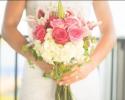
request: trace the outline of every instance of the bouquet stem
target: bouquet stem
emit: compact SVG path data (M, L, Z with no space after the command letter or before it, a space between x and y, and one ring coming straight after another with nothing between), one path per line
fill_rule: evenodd
M57 85L55 96L55 100L73 100L73 98L70 86L63 86Z

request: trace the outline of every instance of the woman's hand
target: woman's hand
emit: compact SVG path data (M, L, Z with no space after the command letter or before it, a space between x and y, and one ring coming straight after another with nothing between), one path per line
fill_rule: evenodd
M40 69L41 67L41 71L42 69L45 73L49 73L52 69L53 68L52 65L49 64L43 61L39 60L34 63L37 65Z
M86 78L90 73L91 72L93 71L96 66L92 63L91 62L87 64L86 65L81 67L77 66L74 67L71 72L65 73L62 78L59 82L59 85L69 85L78 81Z
M49 73L53 68L53 66L49 64L44 61L38 59L37 61L36 59L30 51L27 52L24 52L24 57L29 61L30 61L37 66L46 73Z
M11 0L7 2L7 4L5 14L3 25L2 32L3 33L2 36L6 41L15 51L19 53L23 56L28 60L31 61L39 67L46 73L50 72L52 68L52 66L44 62L39 60L38 62L38 60L36 61L33 56L32 53L28 52L27 54L27 52L23 52L22 47L27 44L27 40L25 38L20 32L19 30L18 32L18 28L17 28L21 18L24 10L25 8L26 2L27 1L23 0L12 1ZM12 16L12 11L14 12Z

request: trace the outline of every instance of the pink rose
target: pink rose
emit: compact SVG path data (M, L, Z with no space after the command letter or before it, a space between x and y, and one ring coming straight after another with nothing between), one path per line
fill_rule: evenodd
M45 38L46 31L43 25L38 25L33 33L34 37L42 42L44 41L44 36Z
M69 27L68 31L69 35L71 41L76 41L81 40L88 35L87 34L87 33L85 29L80 27L78 27L74 25L70 27Z
M61 19L55 19L51 21L50 20L50 24L53 28L57 27L61 28L65 28L65 24L63 20Z
M52 37L53 37L56 43L61 44L63 45L69 41L69 36L65 29L59 28L57 27L53 29Z
M72 25L76 25L81 26L80 23L79 19L78 19L74 17L68 17L65 19L65 23L67 27L71 26Z

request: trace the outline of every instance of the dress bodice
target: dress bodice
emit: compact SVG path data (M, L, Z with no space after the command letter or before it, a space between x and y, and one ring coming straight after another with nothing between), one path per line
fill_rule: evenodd
M81 17L82 16L89 18L90 18L90 15L92 19L93 13L92 1L91 0L89 1L70 1L62 0L62 1L64 8L65 9L69 9L73 10L74 13L78 15L79 13ZM26 9L27 16L28 15L34 15L37 9L41 8L44 12L45 12L52 8L53 6L53 8L55 7L56 9L57 5L57 2L58 4L57 0L44 0L38 1L40 0L35 1L31 0L27 0Z

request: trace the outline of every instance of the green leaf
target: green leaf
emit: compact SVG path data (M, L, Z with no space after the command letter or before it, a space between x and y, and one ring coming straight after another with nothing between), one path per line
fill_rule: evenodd
M90 57L88 56L87 55L84 59L85 63L89 63L90 61Z
M40 55L38 58L39 60L43 60L43 59Z
M44 72L43 77L48 78L50 77L50 73L45 73Z
M96 37L92 37L91 40L92 43L96 43L97 41Z
M36 60L38 60L38 57L36 51L33 49L31 49L31 51Z
M30 66L30 68L35 68L35 66L31 60L28 60L28 62Z
M83 39L84 43L83 48L86 49L88 49L90 45L90 39L91 38L87 37L85 39L84 37L84 41Z

